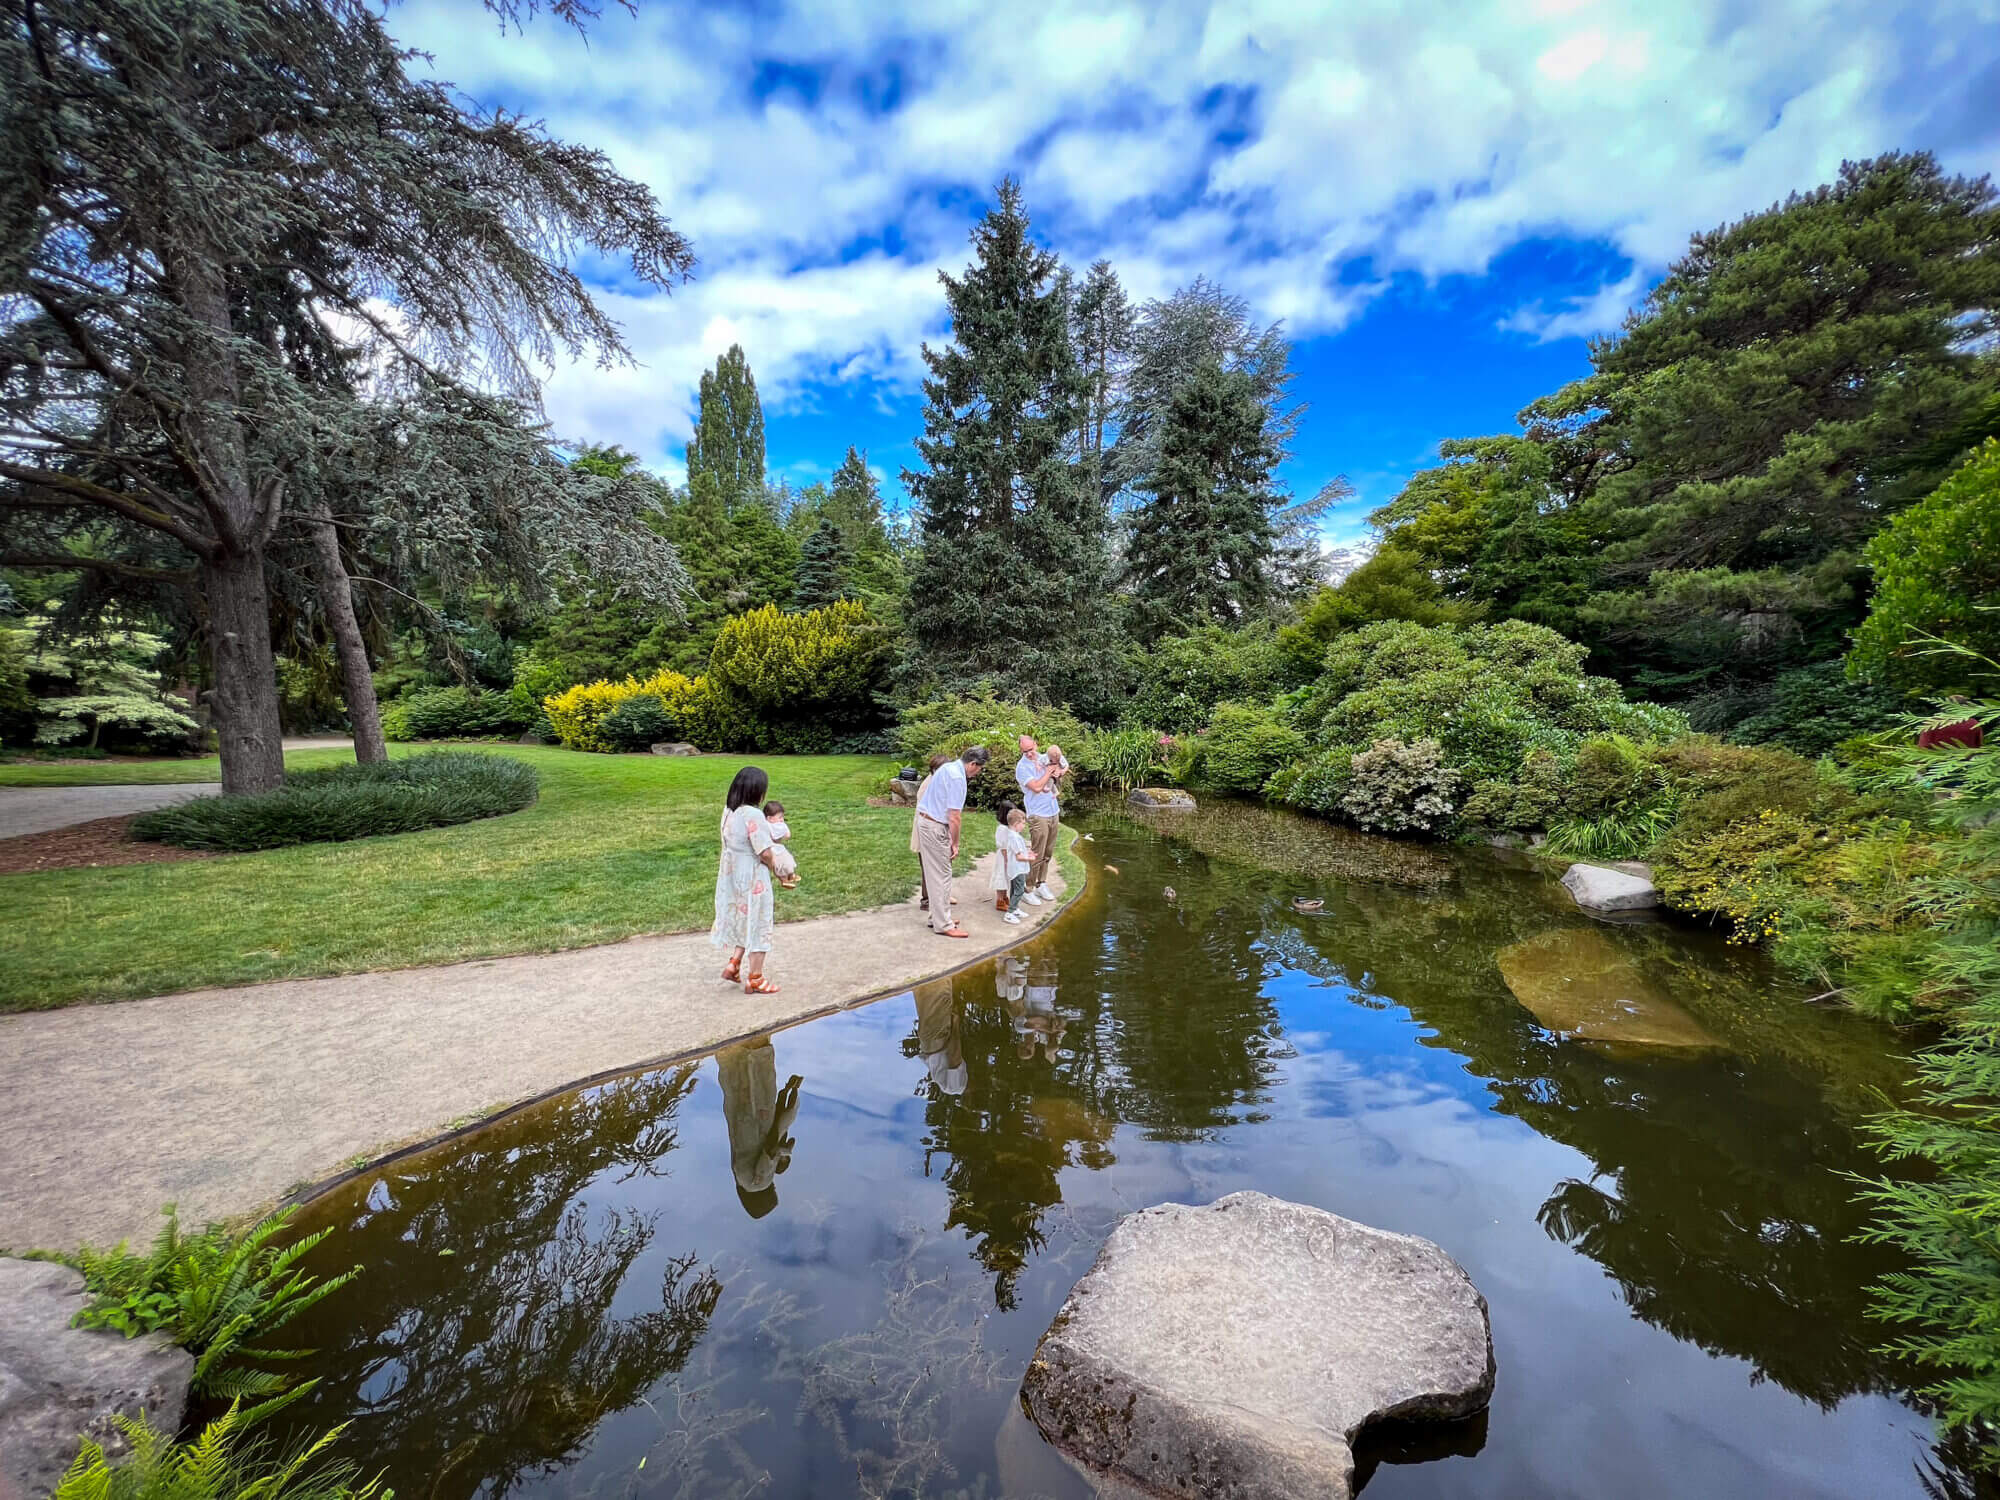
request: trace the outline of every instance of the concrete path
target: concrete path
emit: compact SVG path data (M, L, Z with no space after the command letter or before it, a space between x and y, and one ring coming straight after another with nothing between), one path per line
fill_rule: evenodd
M718 977L721 958L703 933L640 939L570 952L217 990L0 1018L0 1246L17 1250L151 1240L160 1204L174 1201L189 1224L253 1214L298 1187L500 1108L596 1075L684 1055L870 997L896 993L1020 940L1059 908L1044 904L1020 927L1004 925L992 908L987 857L956 887L969 941L931 935L913 900L907 905L780 926L769 969L782 994L751 998Z
M0 838L38 833L98 819L142 812L221 792L220 784L192 783L168 785L113 785L65 787L0 787Z

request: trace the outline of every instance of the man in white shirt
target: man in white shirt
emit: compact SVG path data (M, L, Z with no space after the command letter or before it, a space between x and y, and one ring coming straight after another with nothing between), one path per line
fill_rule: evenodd
M951 916L952 863L959 853L962 817L970 777L976 776L988 761L988 753L982 745L969 746L958 759L945 762L930 777L919 798L917 809L919 852L930 902L928 920L931 931L947 937L963 939L970 935Z
M1028 877L1028 890L1024 899L1031 905L1056 899L1047 882L1047 874L1056 849L1060 813L1057 784L1067 772L1067 764L1052 764L1048 758L1039 754L1035 738L1025 734L1018 739L1022 754L1014 772L1023 794L1023 809L1028 816L1031 846L1034 858Z

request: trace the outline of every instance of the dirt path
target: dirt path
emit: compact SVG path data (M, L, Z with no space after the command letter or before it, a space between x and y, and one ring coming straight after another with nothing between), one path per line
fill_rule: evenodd
M1059 909L1047 904L1028 913L1039 921L1006 927L993 910L985 874L988 857L957 886L966 942L931 935L912 901L907 905L780 926L770 968L783 993L754 999L718 979L720 958L702 933L643 939L568 952L209 991L0 1018L0 1098L8 1102L0 1164L0 1248L59 1248L151 1238L161 1203L177 1202L187 1223L245 1215L351 1164L578 1080L707 1048L866 998L897 992L1019 940Z

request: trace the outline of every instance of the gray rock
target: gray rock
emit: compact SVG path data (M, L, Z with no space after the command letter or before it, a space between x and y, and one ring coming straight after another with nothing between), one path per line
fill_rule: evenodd
M684 756L692 756L700 753L693 744L682 742L657 742L650 745L650 752L655 755Z
M1623 870L1588 864L1571 864L1561 881L1581 908L1598 911L1621 911L1651 908L1659 904L1659 893L1650 879Z
M1191 811L1197 808L1196 800L1187 792L1170 788L1136 788L1128 795L1128 805L1155 810Z
M194 1358L157 1336L129 1340L114 1332L71 1329L70 1320L86 1301L82 1274L60 1264L0 1258L0 1500L42 1500L76 1458L81 1437L87 1434L115 1458L127 1451L113 1414L148 1415L156 1425L172 1431L182 1421Z
M900 778L894 778L888 784L889 799L893 805L910 806L915 804L917 795L918 783L907 781Z
M1258 1193L1242 1191L1203 1207L1165 1204L1124 1218L1045 1334L1024 1380L1025 1406L1045 1436L1077 1461L1153 1492L1257 1500L1352 1495L1353 1441L1363 1427L1383 1418L1459 1418L1483 1409L1491 1396L1494 1372L1487 1304L1458 1264L1436 1245Z

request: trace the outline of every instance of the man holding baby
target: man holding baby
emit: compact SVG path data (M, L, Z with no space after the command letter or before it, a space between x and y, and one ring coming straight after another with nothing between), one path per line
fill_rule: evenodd
M1056 852L1060 812L1057 786L1070 769L1058 746L1052 744L1045 755L1039 752L1034 737L1023 733L1018 740L1021 756L1014 771L1023 795L1022 806L1027 815L1033 862L1028 873L1025 900L1029 905L1056 900L1046 881L1049 868Z

